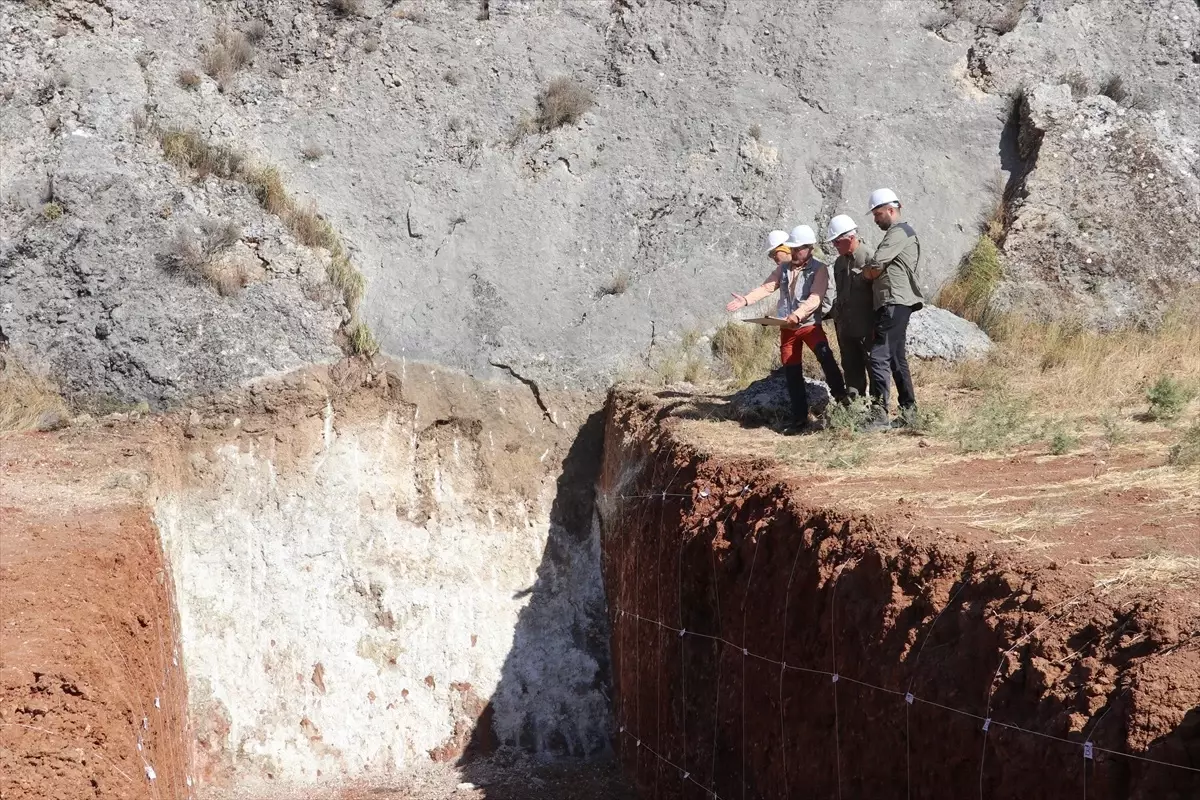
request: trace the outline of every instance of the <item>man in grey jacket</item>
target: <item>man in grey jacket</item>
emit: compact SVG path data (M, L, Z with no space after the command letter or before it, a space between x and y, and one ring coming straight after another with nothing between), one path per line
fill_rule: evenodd
M873 430L889 427L888 408L891 378L895 379L899 404L902 416L915 411L916 400L906 355L906 335L910 315L923 307L924 299L921 291L919 274L920 244L914 228L901 220L901 203L891 189L878 189L870 195L869 204L875 224L886 233L863 272L865 278L871 282L875 317L869 367L871 395L876 414L870 426Z

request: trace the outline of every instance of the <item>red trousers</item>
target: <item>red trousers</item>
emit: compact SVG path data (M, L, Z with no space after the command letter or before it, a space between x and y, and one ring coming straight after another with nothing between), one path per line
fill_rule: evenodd
M780 340L781 362L785 365L796 365L802 363L802 344L807 345L814 353L818 352L817 348L822 344L829 344L822 326L813 325L795 329L780 328Z

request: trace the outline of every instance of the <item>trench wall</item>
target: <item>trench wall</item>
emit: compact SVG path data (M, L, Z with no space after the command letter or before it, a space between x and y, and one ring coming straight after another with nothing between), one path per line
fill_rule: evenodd
M1012 573L953 537L804 506L803 487L780 480L767 462L717 462L673 435L653 402L619 392L610 397L604 458L598 490L605 581L611 620L617 745L620 759L646 798L868 797L873 798L1200 798L1194 653L1166 650L1134 659L1112 645L1139 623L1130 607L1112 609L1082 586ZM1193 766L1170 769L1141 759ZM1084 758L1085 740L1097 747L1091 759Z
M202 788L386 784L429 763L487 754L505 744L546 756L592 756L609 749L607 650L597 540L584 502L554 480L566 467L579 426L552 421L525 396L434 373L407 376L395 375L338 397L321 386L250 404L191 422L182 433L183 448L166 465L154 513L177 588L181 642L195 736L195 771Z

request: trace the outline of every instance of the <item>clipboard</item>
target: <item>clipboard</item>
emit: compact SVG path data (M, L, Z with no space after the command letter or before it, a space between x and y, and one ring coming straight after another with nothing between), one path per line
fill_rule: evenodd
M753 318L743 319L742 322L756 324L767 327L790 328L794 326L785 319L770 317Z

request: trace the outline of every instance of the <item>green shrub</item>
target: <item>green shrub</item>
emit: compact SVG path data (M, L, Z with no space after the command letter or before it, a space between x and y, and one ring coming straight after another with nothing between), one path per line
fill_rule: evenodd
M959 424L955 432L959 451L964 453L1001 451L1022 440L1030 422L1030 405L1027 400L999 393L988 398L986 402L975 410Z
M1146 397L1150 405L1146 416L1153 420L1169 421L1177 419L1190 401L1195 395L1195 390L1181 381L1177 380L1171 376L1163 375L1146 391Z

